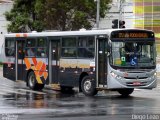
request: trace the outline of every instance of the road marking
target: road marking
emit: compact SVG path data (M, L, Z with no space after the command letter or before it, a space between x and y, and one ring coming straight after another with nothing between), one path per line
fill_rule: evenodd
M11 88L0 87L0 90L4 91L6 90L13 91L17 89Z
M157 89L160 89L160 86L157 86Z
M18 94L26 95L26 92L35 93L35 94L39 94L43 95L47 93L35 91L32 90L22 89L6 88L5 89L3 85L3 89L1 86L0 88L0 92L1 90L0 95L5 95L9 93L13 93ZM2 93L2 91L3 91L3 92Z
M9 85L3 84L0 85L2 86L9 87L13 87L13 84Z
M160 88L160 85L157 85L158 88Z
M47 93L36 91L24 89L17 89L18 91L22 91L34 93L39 94L45 94Z
M9 93L0 92L0 95L7 95Z
M9 89L11 90L7 89L2 89L0 90L8 93L12 93L25 95L25 93L19 92L13 89L14 90Z
M5 84L1 84L0 89L5 92L5 91L8 92L20 94L25 94L27 93L22 93L22 90L24 92L29 92L39 94L47 94L43 92L36 91L25 89L15 89L11 84L10 86ZM21 92L19 92L20 90Z

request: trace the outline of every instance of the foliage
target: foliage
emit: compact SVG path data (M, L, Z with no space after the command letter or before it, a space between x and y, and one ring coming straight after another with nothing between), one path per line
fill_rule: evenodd
M8 31L11 32L27 32L35 30L37 31L48 30L63 30L61 31L68 30L77 30L81 28L91 29L95 23L96 19L96 2L93 0L15 0L14 2L13 9L9 12L5 12L6 19L11 22L8 26ZM100 0L100 18L104 18L109 8L108 5L111 1L112 0Z

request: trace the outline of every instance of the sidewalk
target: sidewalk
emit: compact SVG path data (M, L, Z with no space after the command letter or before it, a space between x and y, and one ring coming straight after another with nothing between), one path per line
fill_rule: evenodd
M0 77L3 77L3 67L0 67Z

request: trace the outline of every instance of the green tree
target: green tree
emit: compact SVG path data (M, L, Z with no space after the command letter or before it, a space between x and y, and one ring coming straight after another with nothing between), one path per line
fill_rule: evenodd
M42 31L44 27L43 24L40 23L43 21L39 21L37 18L37 14L35 12L35 8L36 0L15 0L13 6L13 10L12 8L10 12L6 12L5 15L7 20L11 22L10 23L8 26L8 31L11 32L26 32L34 30L41 31Z
M9 12L5 12L6 19L11 22L8 26L8 31L11 32L26 32L36 30L36 31L49 30L59 30L63 31L68 30L77 30L81 28L91 29L95 23L96 19L96 2L93 1L95 0L15 0L14 2L13 9ZM112 0L100 0L100 18L104 18L109 8L108 5L111 1Z

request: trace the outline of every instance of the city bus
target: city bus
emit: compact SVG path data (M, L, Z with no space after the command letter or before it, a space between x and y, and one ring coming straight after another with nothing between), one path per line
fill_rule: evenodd
M71 90L75 87L78 88L79 92L83 92L87 96L92 96L96 95L98 91L107 90L118 91L121 95L126 96L130 95L134 90L135 88L142 89L150 89L155 88L157 84L156 69L156 56L155 39L154 32L148 30L134 29L109 29L105 30L91 30L69 31L43 32L19 33L11 33L5 35L4 50L3 75L4 77L14 81L20 80L24 81L29 88L33 90L42 90L45 85L51 86L56 89L64 91Z

